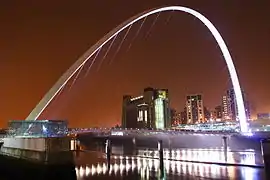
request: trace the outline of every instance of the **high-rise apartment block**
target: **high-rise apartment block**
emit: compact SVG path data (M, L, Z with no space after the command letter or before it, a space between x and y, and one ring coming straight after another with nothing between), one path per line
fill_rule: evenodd
M270 120L270 113L258 113L257 115L257 119L260 120Z
M211 111L206 107L204 107L204 115L205 121L210 121L211 117Z
M186 107L184 107L184 111L180 112L181 125L182 124L187 124L187 112Z
M238 110L235 93L234 94L234 89L228 89L226 95L222 97L222 119L225 120L238 120ZM249 120L251 116L249 103L247 100L246 94L242 91L243 98L245 109L247 120Z
M221 120L222 118L222 106L216 106L214 112L215 112L215 116L216 120Z
M223 95L225 96L222 96L222 120L230 120L230 114L231 110L230 112L230 107L227 95Z
M203 123L205 121L204 112L204 108L203 104L202 95L188 95L186 101L186 106L187 118L187 122L188 124Z
M171 118L172 127L173 126L179 126L177 125L182 124L181 117L181 113L177 112L176 109L171 109L171 114L170 112Z

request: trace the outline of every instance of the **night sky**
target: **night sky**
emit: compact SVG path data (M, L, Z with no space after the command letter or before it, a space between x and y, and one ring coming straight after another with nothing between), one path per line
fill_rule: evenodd
M89 48L112 29L130 17L148 9L168 5L183 5L199 11L212 21L224 38L228 46L237 69L242 87L246 92L252 107L253 114L260 112L270 112L270 20L269 11L270 3L266 0L257 1L251 0L228 1L174 0L139 0L135 1L127 0L44 1L13 1L0 1L0 73L1 90L0 127L5 127L10 119L25 119L42 97L53 85L62 74ZM71 126L110 126L120 123L122 98L123 94L140 95L145 87L168 88L171 100L171 105L180 111L184 108L185 95L195 93L202 93L206 107L213 108L221 103L221 97L231 85L224 59L214 39L208 30L200 21L185 13L179 12L168 12L160 14L153 28L150 27L157 16L154 15L146 19L145 23L136 39L132 40L141 22L133 26L117 55L113 58L116 51L125 32L119 35L103 62L100 70L99 67L108 46L103 48L93 69L85 76L89 64L85 66L72 88L66 88L46 110L41 118L58 119L68 119Z

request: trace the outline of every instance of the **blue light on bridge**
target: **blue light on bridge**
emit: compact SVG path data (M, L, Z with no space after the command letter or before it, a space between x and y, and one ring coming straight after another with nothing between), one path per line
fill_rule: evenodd
M68 125L67 121L59 120L44 120L30 121L20 120L14 121L14 120L9 122L9 125L8 136L17 137L37 137L35 138L42 137L57 137L66 136L68 132L67 123Z

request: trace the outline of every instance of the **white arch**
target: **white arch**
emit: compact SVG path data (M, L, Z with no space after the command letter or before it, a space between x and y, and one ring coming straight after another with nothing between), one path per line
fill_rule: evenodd
M27 120L36 120L53 99L57 94L66 84L75 73L88 61L90 57L98 51L104 45L115 36L129 26L138 21L150 15L165 11L180 11L185 12L194 16L200 20L211 32L218 44L220 48L226 62L232 82L236 97L236 101L238 109L238 112L241 130L243 132L247 132L248 128L247 127L246 116L245 111L242 94L239 82L237 75L231 56L227 47L223 39L218 31L210 21L204 16L198 12L192 9L186 7L178 6L167 6L169 7L164 7L146 11L138 15L132 17L118 26L107 34L95 44L68 69L60 78L37 105L32 111L26 119Z

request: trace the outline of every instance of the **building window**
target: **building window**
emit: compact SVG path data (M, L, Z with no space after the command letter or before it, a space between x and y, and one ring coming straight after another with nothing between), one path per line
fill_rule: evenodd
M144 119L146 123L147 121L147 110L144 111L145 115L144 117L146 117Z
M137 121L143 121L143 111L141 110L139 110Z
M164 129L165 127L164 109L163 100L160 98L159 98L155 100L155 125L157 129Z

